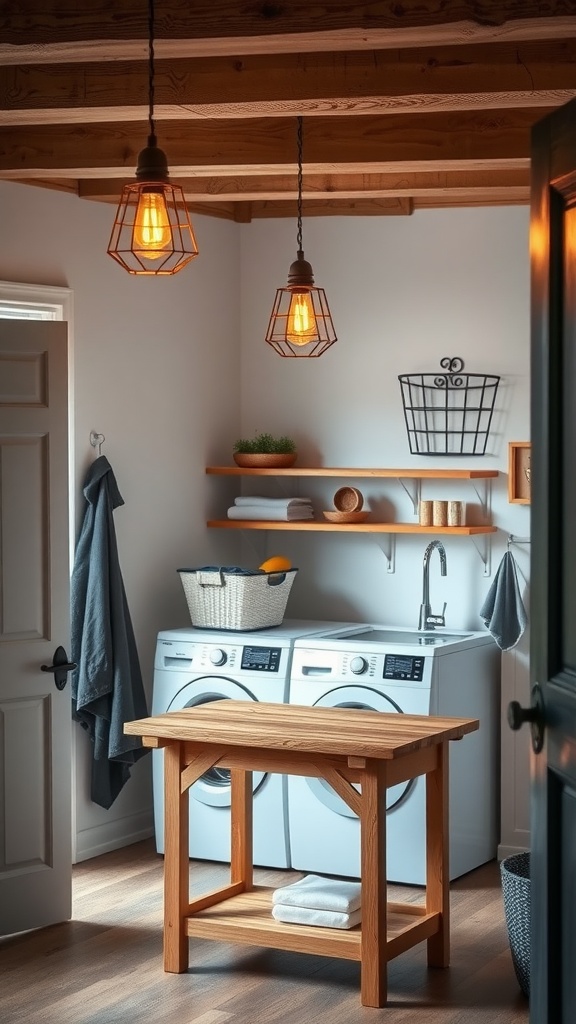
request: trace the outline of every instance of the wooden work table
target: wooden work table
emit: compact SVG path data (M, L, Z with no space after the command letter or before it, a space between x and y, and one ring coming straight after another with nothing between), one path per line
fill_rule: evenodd
M189 937L203 937L361 961L361 999L364 1006L383 1007L387 998L387 961L426 939L429 967L447 967L449 962L448 776L448 744L479 728L478 720L392 714L355 710L224 700L127 723L124 732L141 736L145 746L164 748L165 818L164 969L177 974L188 970ZM253 884L252 847L252 770L323 777L360 818L362 921L356 928L344 930L276 922L271 913L271 889ZM230 884L189 902L188 788L215 764L231 769L231 853ZM422 903L388 903L386 891L386 788L424 774L426 778L427 885Z

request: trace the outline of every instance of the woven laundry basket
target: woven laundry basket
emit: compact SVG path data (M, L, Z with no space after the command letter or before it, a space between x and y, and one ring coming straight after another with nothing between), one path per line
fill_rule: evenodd
M285 572L248 574L227 571L222 568L178 569L182 583L192 623L196 627L237 631L248 631L276 626L282 623L288 598L297 570L293 569Z
M518 982L525 996L530 996L530 965L531 961L530 948L530 913L531 901L530 854L526 852L507 857L500 865L505 914L513 965Z

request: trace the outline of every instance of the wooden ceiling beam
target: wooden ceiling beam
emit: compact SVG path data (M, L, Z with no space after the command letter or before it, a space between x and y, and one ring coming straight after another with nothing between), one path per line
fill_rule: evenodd
M482 0L407 0L403 2L310 4L308 0L285 0L281 3L263 2L240 5L234 0L213 0L209 3L186 3L181 0L167 0L157 9L155 20L158 57L181 57L275 52L282 53L406 47L560 38L576 35L576 17L571 0L551 0L545 6L537 0L495 0L488 5ZM140 0L124 0L119 8L112 7L107 0L61 0L46 11L36 0L14 0L0 9L0 63L70 62L109 59L126 60L143 58L148 34L147 11Z
M155 62L155 114L157 121L176 119L221 119L268 116L405 113L517 107L555 106L576 96L576 39L535 44L442 48L357 53L282 55ZM148 70L145 63L106 62L83 65L38 65L0 68L0 125L137 121L147 118Z
M303 201L375 199L445 196L460 199L492 195L500 197L506 194L527 202L529 197L530 175L527 169L522 171L434 172L415 172L408 174L311 175L305 174L303 178ZM294 175L277 176L213 177L187 179L171 177L174 183L181 186L188 203L217 202L255 203L263 200L291 202L295 213L297 189ZM81 198L116 203L123 187L130 179L115 179L81 180L78 184L77 193Z
M540 109L415 114L407 120L399 115L346 118L310 118L305 121L303 156L305 169L310 173L343 172L360 173L399 170L486 169L492 164L509 169L522 169L530 157L530 126L546 112ZM147 140L147 126L124 122L112 125L46 126L0 128L0 178L9 179L48 177L50 171L60 177L120 177L134 174L138 153ZM296 132L292 119L246 119L239 125L233 121L197 122L166 122L159 137L159 145L165 150L172 175L185 175L291 173L296 163Z

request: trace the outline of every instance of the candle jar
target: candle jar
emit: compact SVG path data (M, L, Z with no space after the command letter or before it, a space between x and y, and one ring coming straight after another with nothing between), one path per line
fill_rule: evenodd
M463 525L463 503L460 501L449 501L447 511L447 522L449 526L459 526Z
M419 501L419 524L422 526L431 526L433 523L433 503L431 500Z
M433 503L433 526L447 526L447 510L448 502L444 500L435 500Z

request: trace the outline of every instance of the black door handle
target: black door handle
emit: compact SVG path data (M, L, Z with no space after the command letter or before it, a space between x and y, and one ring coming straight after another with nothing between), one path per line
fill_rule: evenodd
M507 720L510 727L513 731L519 730L526 721L530 724L533 750L537 753L541 752L544 742L545 721L543 700L540 687L537 683L533 688L531 697L532 701L530 707L524 708L516 700L509 703L507 711Z
M41 665L41 671L46 672L53 672L55 684L58 690L63 690L67 681L67 674L77 668L76 664L68 661L68 657L64 648L60 645L54 653L52 665Z

